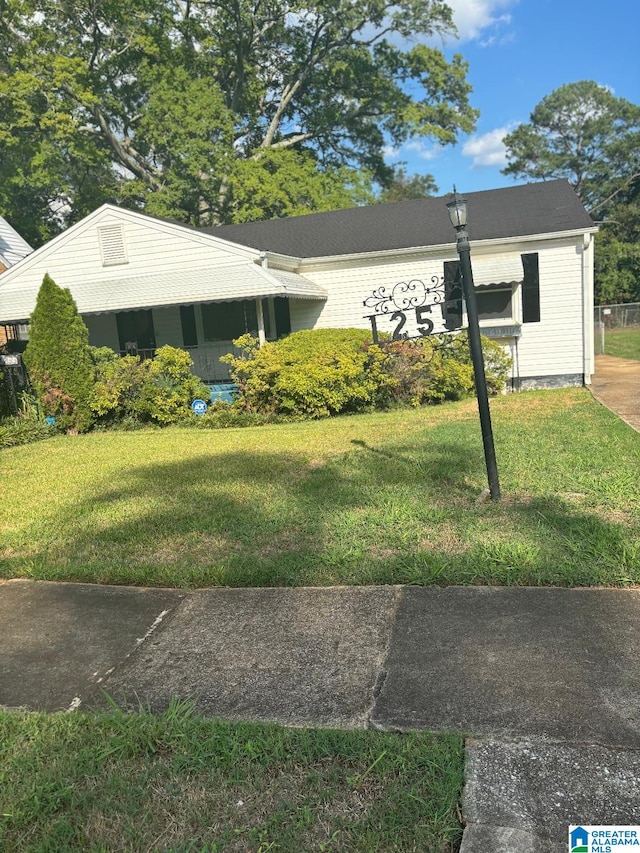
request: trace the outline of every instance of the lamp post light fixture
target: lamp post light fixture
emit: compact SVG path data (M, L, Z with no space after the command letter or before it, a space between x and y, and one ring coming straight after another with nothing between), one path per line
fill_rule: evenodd
M490 495L492 500L500 500L500 489L491 421L485 372L479 327L477 306L470 255L470 245L467 230L467 209L466 200L459 196L454 186L453 198L447 204L450 220L457 233L456 247L460 260L463 290L467 310L469 347L474 371L474 379L478 405Z

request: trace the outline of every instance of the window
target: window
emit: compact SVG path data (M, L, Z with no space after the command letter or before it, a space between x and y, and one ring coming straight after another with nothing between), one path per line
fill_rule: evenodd
M454 330L462 327L462 285L460 261L451 261L449 262L444 262L444 279L445 301L442 307L444 326L447 330Z
M522 254L522 260L524 272L524 278L522 288L522 305L523 323L540 322L540 299L539 276L539 260L538 253Z
M479 321L512 318L512 288L498 287L489 286L476 289L476 299Z
M287 297L275 297L273 301L274 303L275 322L276 328L275 333L276 339L291 332L291 326L289 306L289 301Z
M155 349L155 334L152 314L151 310L141 310L117 313L116 318L120 350L129 354L136 354L142 350L150 351Z
M248 332L257 336L258 328L256 306L254 301L244 301L202 304L202 315L204 334L205 342L230 341Z
M183 346L188 347L192 347L197 346L198 342L195 314L195 310L193 305L188 305L184 306L180 306L180 314L183 342Z

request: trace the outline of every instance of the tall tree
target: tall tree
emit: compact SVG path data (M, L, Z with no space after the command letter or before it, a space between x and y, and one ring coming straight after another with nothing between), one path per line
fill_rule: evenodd
M240 220L248 214L245 200L260 173L266 178L277 167L288 189L273 209L267 204L254 213L269 217L307 203L321 209L356 186L356 200L364 179L385 186L393 179L393 171L384 161L384 148L418 136L453 144L459 131L472 131L477 113L470 106L466 63L458 54L448 63L442 52L423 43L430 36L454 31L450 8L439 0L193 0L0 0L0 115L10 107L17 119L4 125L0 141L0 159L5 165L4 181L16 189L28 180L48 230L84 215L88 206L108 199L172 215L194 224ZM304 202L295 196L293 175L305 180Z
M91 404L93 393L94 367L88 340L88 330L78 311L70 291L59 287L49 275L45 275L36 300L36 305L30 319L30 338L24 354L24 361L29 373L29 377L47 416L53 416L62 428L83 431L89 428L93 419Z
M519 126L504 139L507 150L508 164L502 173L536 180L566 177L572 184L585 205L592 213L601 216L604 210L640 176L640 107L622 98L614 96L610 90L592 81L581 81L562 86L543 99L531 113L530 122Z
M640 179L636 179L625 192L616 197L614 201L606 207L607 218L601 221L595 244L595 295L597 304L606 304L632 302L640 302Z
M394 202L419 199L435 195L438 189L432 174L418 174L408 175L404 167L400 166L396 171L393 178L380 194L380 202Z

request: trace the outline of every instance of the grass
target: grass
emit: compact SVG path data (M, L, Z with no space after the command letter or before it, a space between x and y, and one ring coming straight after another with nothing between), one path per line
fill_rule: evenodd
M605 353L611 356L636 360L640 360L640 326L633 326L624 328L606 330L605 335ZM598 331L596 331L596 350L599 355L601 350L601 339Z
M192 717L188 705L174 703L161 718L147 714L51 715L0 712L0 849L15 853L73 851L171 851L183 853L304 853L308 851L383 853L394 851L446 853L455 849L461 835L458 804L462 782L463 745L460 737L423 734L398 735L368 731L298 730L265 725L231 725Z
M622 585L640 583L640 436L592 399L584 388L504 396L491 401L503 502L476 505L476 498L487 483L475 401L428 408L240 430L208 431L177 429L64 437L0 452L4 502L0 531L0 576L184 587L401 583L432 584Z

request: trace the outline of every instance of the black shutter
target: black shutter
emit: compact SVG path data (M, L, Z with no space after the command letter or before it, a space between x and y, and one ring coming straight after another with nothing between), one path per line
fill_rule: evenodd
M183 342L183 346L188 347L194 347L198 345L195 312L194 305L182 305L180 308L180 314Z
M459 261L444 262L444 282L445 302L442 306L443 318L445 328L450 331L461 328L462 324L462 283L460 263Z
M540 297L539 274L539 260L538 253L531 253L521 255L523 265L524 275L522 290L522 307L523 323L540 322Z
M274 309L276 325L276 338L279 338L290 333L291 331L291 325L289 309L289 301L287 297L274 297Z

